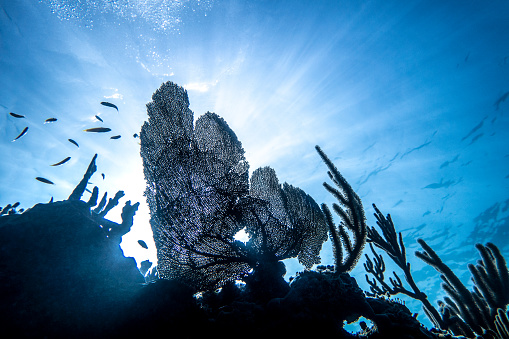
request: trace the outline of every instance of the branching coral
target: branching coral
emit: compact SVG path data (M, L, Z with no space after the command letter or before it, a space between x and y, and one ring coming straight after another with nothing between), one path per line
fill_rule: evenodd
M361 200L349 184L318 145L316 150L329 169L328 174L333 183L338 187L336 189L326 182L322 185L338 200L340 204L333 203L332 207L336 213L340 216L341 220L337 227L334 223L330 210L326 204L321 205L328 226L334 254L335 262L335 271L338 273L351 271L359 259L366 241L367 229L364 212Z
M406 259L406 252L401 231L396 235L395 226L389 213L386 218L374 204L375 214L377 220L377 224L382 232L382 236L374 227L368 228L368 240L372 252L374 256L373 262L366 253L365 270L373 275L374 279L371 281L366 273L366 279L369 284L372 293L367 295L376 296L385 294L394 295L402 293L410 297L421 301L425 312L438 329L444 327L442 320L437 310L431 304L424 293L420 291L411 274L410 264ZM396 264L404 273L406 281L410 286L411 290L405 288L399 276L393 271L394 278L389 278L391 285L387 284L384 277L385 268L385 264L382 256L377 254L373 248L372 244L385 251ZM382 285L378 286L377 281Z
M423 239L417 239L424 251L416 251L416 256L439 271L443 282L442 287L449 296L444 298L444 301L438 301L440 313L431 305L425 294L421 292L415 283L411 274L410 265L406 260L406 254L401 232L397 235L390 214L385 217L373 204L378 225L382 232L381 236L373 226L368 231L368 241L386 252L396 264L403 270L407 282L410 286L411 290L404 287L401 280L397 274L393 271L394 279L390 277L390 285L384 281L385 265L382 257L376 253L370 243L374 258L370 259L367 254L364 266L367 272L375 276L372 281L366 274L366 279L370 286L372 296L386 294L393 295L402 293L421 301L426 314L437 328L448 330L456 334L471 337L476 335L496 336L496 331L503 332L505 319L499 311L505 309L509 302L509 273L505 260L497 247L490 242L485 246L478 244L476 246L482 258L477 265L468 264L474 284L473 291L469 291L455 274L440 258Z
M106 214L113 208L118 205L119 201L124 195L124 191L118 191L113 199L110 198L106 205L106 201L107 193L104 194L100 203L91 213L94 220L103 227L107 237L114 239L116 242L120 243L120 238L127 233L128 233L133 224L133 218L139 206L139 202L132 205L130 200L126 202L121 214L122 223L119 224L105 218ZM67 200L80 200L84 193L87 185L90 179L97 169L96 162L97 154L95 154L90 163L82 179L78 184L70 195ZM90 208L96 206L98 194L98 187L95 186L87 203Z
M499 249L493 244L489 242L486 246L475 244L482 258L477 265L469 264L468 267L472 274L474 285L473 291L469 291L452 271L431 248L423 239L417 239L424 251L415 253L418 257L441 273L442 287L449 296L444 299L445 303L440 301L442 317L445 326L454 333L472 337L476 335L489 334L493 335L504 320L497 310L506 308L509 303L509 272L506 262Z
M13 204L9 204L2 208L0 208L0 216L5 215L10 215L18 213L22 213L24 210L25 209L21 208L18 210L15 209L20 205L20 202L17 202Z

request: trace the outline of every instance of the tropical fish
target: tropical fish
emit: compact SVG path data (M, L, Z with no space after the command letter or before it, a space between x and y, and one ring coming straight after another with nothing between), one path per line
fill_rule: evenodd
M112 129L103 127L100 127L96 128L92 128L83 130L86 132L97 132L99 133L112 131L110 130Z
M53 182L49 180L42 177L36 177L35 179L41 182L48 184L54 184Z
M107 102L101 102L101 104L105 106L115 108L118 112L118 107L114 104Z
M102 118L101 118L97 115L95 115L95 118L102 122L104 122Z
M72 139L68 139L68 141L77 146L78 148L79 146L79 144L75 141Z
M138 136L137 132L136 134L135 132L133 135L134 138L137 138Z
M92 191L91 191L87 188L85 188L85 192L86 191L90 193L92 193Z
M142 247L146 249L148 249L148 247L146 243L142 240L138 240L138 244Z
M28 131L28 127L25 127L19 135L14 139L11 141L14 141L20 138Z
M45 123L49 123L57 121L57 118L49 118L45 120Z
M110 137L110 139L117 139L121 138L121 135L118 135Z
M65 163L71 159L71 157L66 157L66 158L59 162L51 165L52 166L57 166L61 165Z
M12 112L8 113L12 116L16 118L25 118L25 116L23 115L17 114Z

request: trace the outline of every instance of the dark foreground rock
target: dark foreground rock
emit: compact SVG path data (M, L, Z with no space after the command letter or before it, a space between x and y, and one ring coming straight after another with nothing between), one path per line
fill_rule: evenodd
M1 283L0 296L0 317L3 331L7 329L20 336L53 337L64 335L109 334L132 297L141 287L145 280L138 270L134 259L124 257L117 240L106 237L106 233L93 217L89 205L81 200L68 200L45 204L38 204L23 213L0 217L0 279Z
M0 275L1 280L0 299L0 325L4 333L15 333L16 337L67 338L89 337L104 338L154 336L164 333L181 333L183 338L216 335L229 338L238 337L258 337L262 335L333 335L338 338L360 337L342 329L343 321L352 322L362 315L378 324L378 330L367 329L364 338L432 338L437 337L422 327L405 306L387 300L366 298L353 279L347 274L335 275L331 273L303 272L291 283L288 294L266 301L259 301L246 289L233 284L226 285L219 291L196 294L195 290L176 281L162 280L146 284L133 259L123 257L117 237L107 237L104 229L97 221L87 203L79 200L67 200L45 204L39 204L21 214L15 214L0 217Z

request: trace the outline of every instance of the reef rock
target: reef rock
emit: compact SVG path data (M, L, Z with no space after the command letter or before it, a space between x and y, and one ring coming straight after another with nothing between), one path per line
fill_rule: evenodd
M17 337L81 337L100 334L104 337L108 336L109 331L114 329L117 321L122 318L122 309L126 308L135 291L141 288L144 278L140 273L133 258L124 257L116 237L106 237L104 230L93 216L88 204L80 200L67 200L46 204L38 204L21 214L15 214L0 217L0 279L2 286L0 293L0 317L3 331L15 333Z

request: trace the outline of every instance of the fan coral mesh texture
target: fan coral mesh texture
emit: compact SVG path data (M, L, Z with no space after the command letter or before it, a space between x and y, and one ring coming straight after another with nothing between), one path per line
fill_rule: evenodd
M244 157L244 149L235 134L221 117L209 112L198 118L193 129L193 114L190 109L186 90L168 81L156 91L147 107L148 121L144 123L140 136L142 156L147 187L145 194L151 211L151 224L158 253L158 270L161 278L177 279L201 289L209 289L218 287L229 281L243 278L264 260L270 258L276 261L297 256L308 268L319 261L318 254L327 235L324 220L319 208L312 198L299 189L287 184L281 188L274 171L269 168L259 169L253 173L250 189L248 172L249 166ZM243 228L252 237L247 244L235 240L234 236Z

